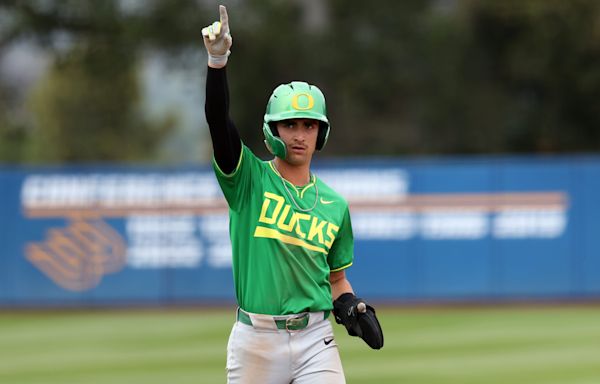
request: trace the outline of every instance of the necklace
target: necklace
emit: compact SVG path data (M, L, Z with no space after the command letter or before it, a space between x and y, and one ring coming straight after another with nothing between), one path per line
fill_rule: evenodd
M318 201L318 186L315 180L315 189L315 200L311 208L301 208L295 199L283 177L277 168L275 164L276 163L273 163L274 167L277 171L278 175L280 178L286 193L294 205L296 209L302 212L309 212L313 210L316 206ZM311 174L311 179L313 176L311 172Z

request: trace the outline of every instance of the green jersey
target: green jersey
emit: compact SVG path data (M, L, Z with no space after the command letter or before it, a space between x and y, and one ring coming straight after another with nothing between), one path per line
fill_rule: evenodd
M242 146L242 154L235 170L229 175L223 173L213 160L213 166L220 186L228 203L230 220L229 226L232 248L234 282L238 304L247 312L275 315L283 315L308 311L323 311L332 309L331 287L329 281L330 272L345 269L352 264L354 243L347 201L313 174L309 183L301 187L295 186L279 175L272 161L261 161L246 146Z

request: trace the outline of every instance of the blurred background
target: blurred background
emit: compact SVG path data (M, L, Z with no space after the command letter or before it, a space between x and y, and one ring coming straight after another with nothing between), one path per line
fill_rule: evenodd
M259 130L267 98L277 84L297 79L307 79L324 89L334 129L332 139L322 156L395 156L436 154L565 153L596 151L600 145L598 99L600 86L599 47L599 4L595 1L490 1L456 0L380 1L373 5L358 1L229 1L234 42L229 70L233 115L248 145L262 152ZM11 163L39 163L100 162L205 163L211 159L203 113L203 80L206 57L197 29L218 17L216 1L160 0L48 1L2 1L0 24L0 122L2 143L0 161Z
M356 291L376 306L386 333L386 347L376 353L335 326L348 383L595 383L600 381L600 241L596 229L600 213L600 2L593 0L418 0L369 2L332 0L227 0L233 44L228 70L232 116L245 143L260 157L268 159L260 131L267 98L278 84L300 79L317 85L325 92L332 129L326 149L315 158L315 172L349 200L356 242L355 264L347 272ZM204 113L206 55L199 30L218 18L218 1L166 0L0 0L0 357L0 383L82 383L225 382L225 348L235 309L226 207L210 166L212 151Z

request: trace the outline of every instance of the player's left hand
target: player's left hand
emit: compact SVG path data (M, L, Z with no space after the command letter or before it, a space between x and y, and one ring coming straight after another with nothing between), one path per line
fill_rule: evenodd
M351 293L344 293L339 298L334 301L334 308L333 312L337 323L345 326L350 336L356 336L362 338L372 349L379 349L383 347L384 341L383 332L379 322L375 314L374 308L366 304L364 300Z

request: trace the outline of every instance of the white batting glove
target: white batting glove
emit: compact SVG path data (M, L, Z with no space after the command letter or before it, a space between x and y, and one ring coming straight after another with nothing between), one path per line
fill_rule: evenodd
M230 34L227 11L225 6L219 5L220 21L216 21L210 25L202 29L203 40L208 54L208 66L215 68L221 68L226 65L232 44L232 38Z

